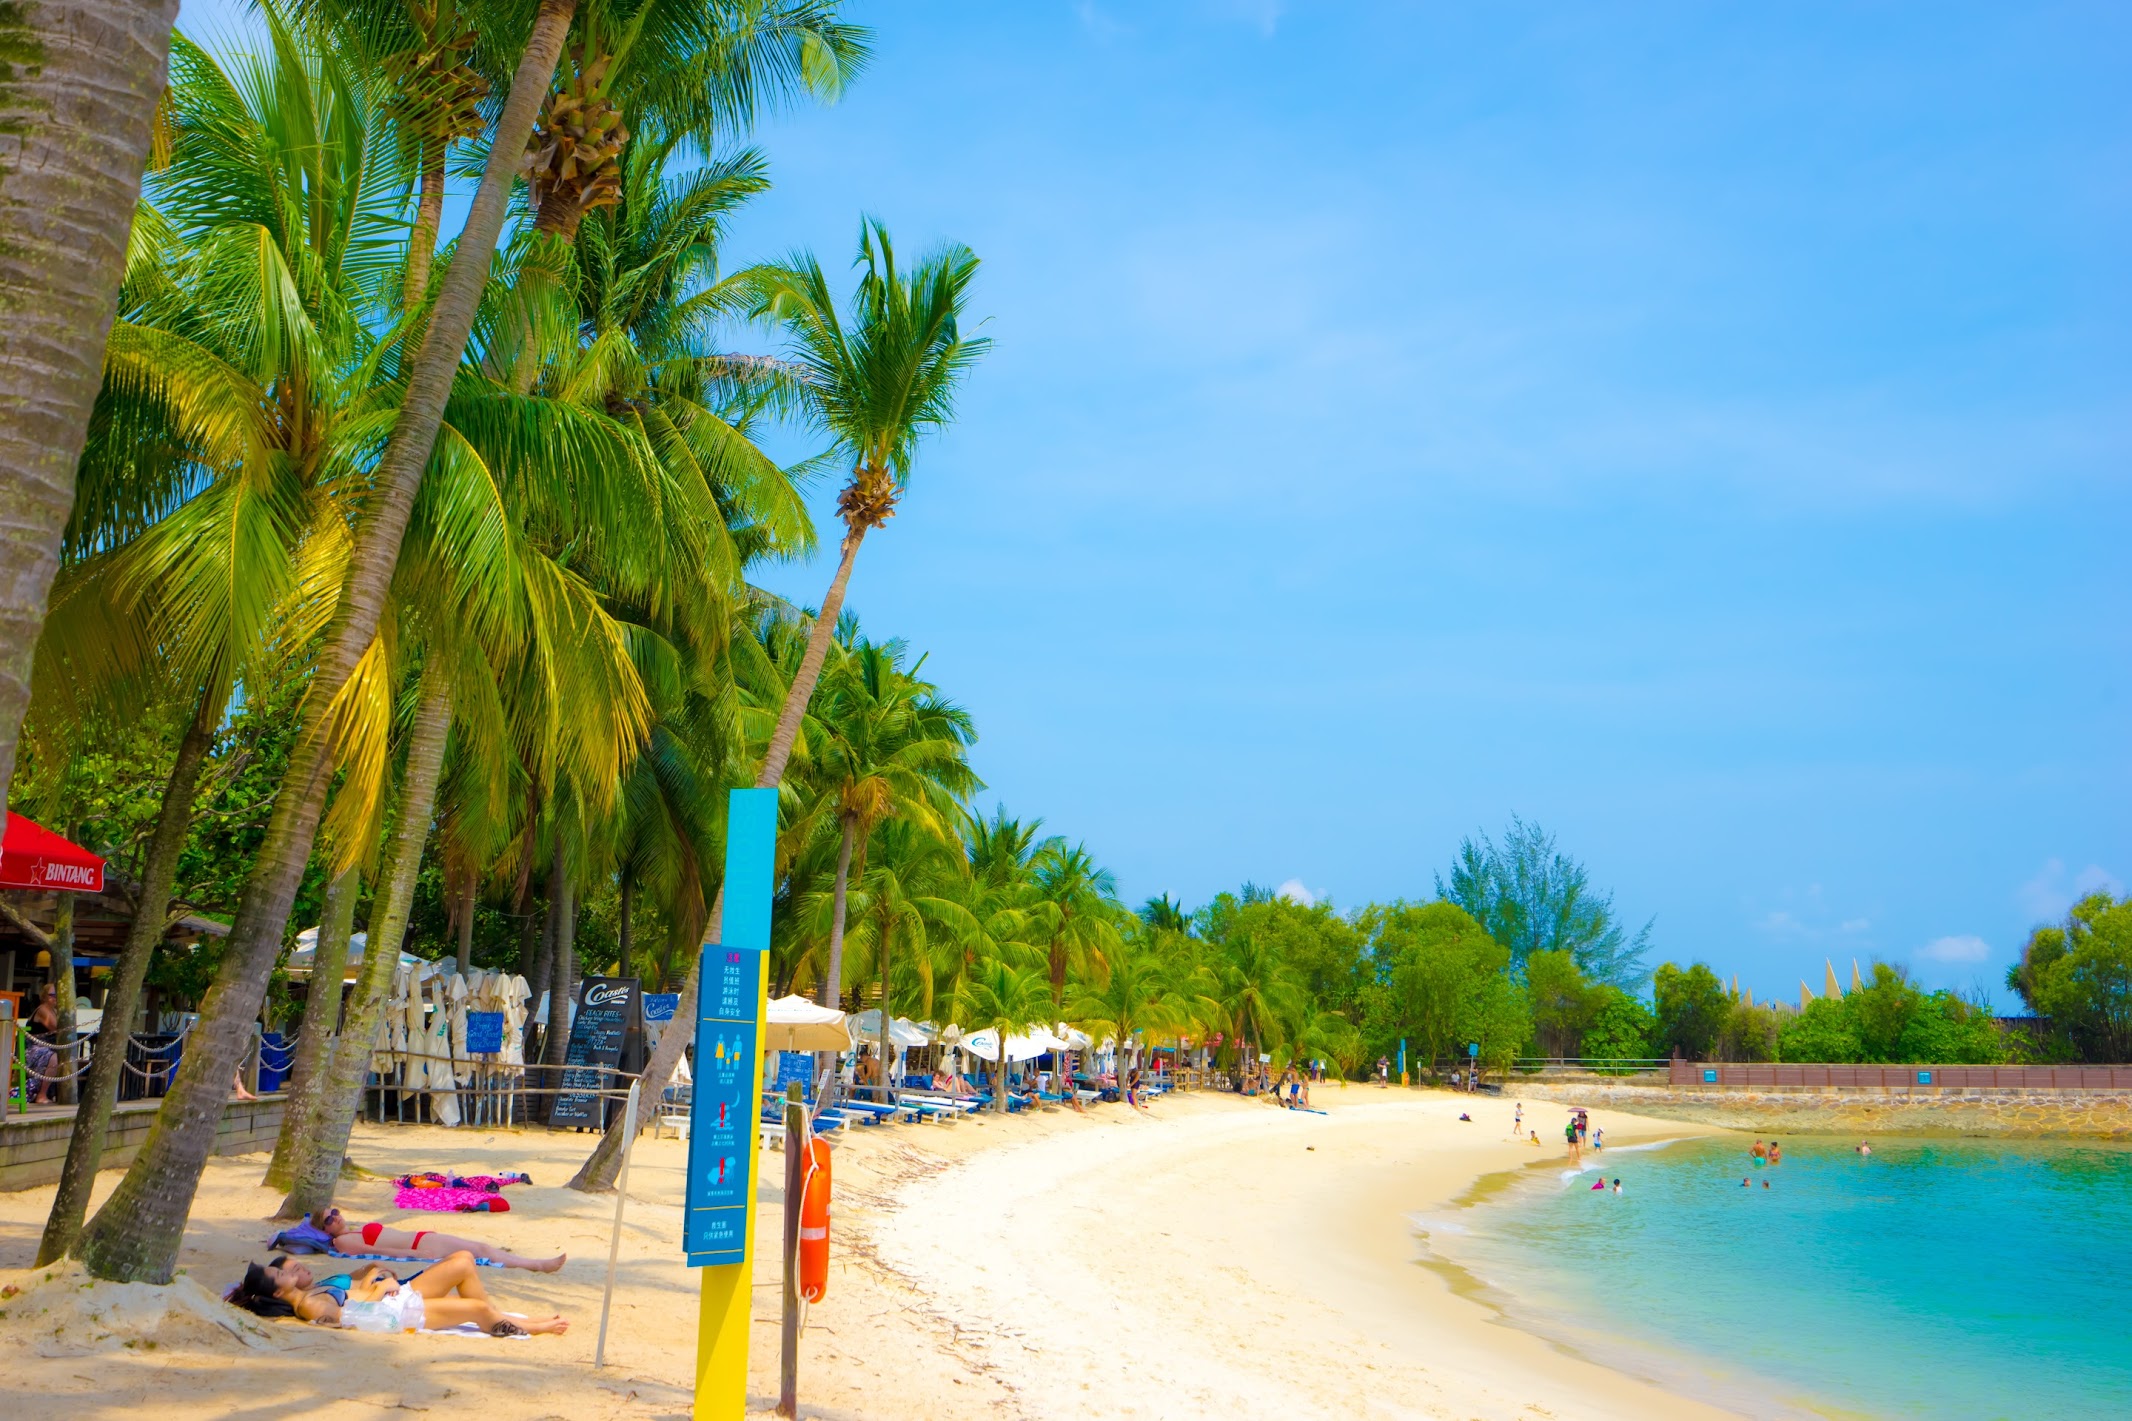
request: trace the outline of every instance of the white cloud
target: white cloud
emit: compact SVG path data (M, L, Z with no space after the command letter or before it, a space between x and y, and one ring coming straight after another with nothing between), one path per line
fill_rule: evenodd
M1269 38L1273 36L1286 5L1284 0L1214 0L1213 9L1223 17L1243 22L1257 28L1262 35Z
M2061 919L2074 902L2099 890L2121 895L2124 888L2119 880L2099 865L2091 864L2069 876L2063 859L2051 858L2019 888L2018 897L2022 907L2033 918L2047 920Z
M1843 934L1853 934L1865 932L1871 927L1869 918L1860 917L1846 920L1840 924L1838 931Z
M1303 906L1313 906L1318 900L1318 895L1304 885L1300 879L1292 878L1281 883L1276 891L1278 896Z
M1989 945L1980 937L1974 935L1942 936L1920 950L1918 956L1925 961L1953 964L1975 964L1987 960L1991 952Z

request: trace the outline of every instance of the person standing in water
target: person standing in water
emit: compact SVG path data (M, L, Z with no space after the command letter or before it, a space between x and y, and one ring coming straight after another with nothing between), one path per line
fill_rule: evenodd
M1757 1137L1753 1142L1750 1153L1754 1166L1761 1167L1767 1162L1767 1150L1764 1143Z
M1769 1144L1768 1161L1771 1166L1775 1166L1781 1164L1781 1146L1773 1139Z
M1568 1151L1573 1164L1581 1164L1581 1149L1576 1122L1572 1119L1565 1127L1565 1135Z

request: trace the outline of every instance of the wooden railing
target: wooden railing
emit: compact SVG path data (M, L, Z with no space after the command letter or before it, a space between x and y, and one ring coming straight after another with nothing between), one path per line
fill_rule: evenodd
M2132 1090L2132 1065L2044 1066L1773 1064L1706 1063L1675 1060L1670 1063L1669 1082L1675 1086L1790 1088L1968 1089L2039 1089Z

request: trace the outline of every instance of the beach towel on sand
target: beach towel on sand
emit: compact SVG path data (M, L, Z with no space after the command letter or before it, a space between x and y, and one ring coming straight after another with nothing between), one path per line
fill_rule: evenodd
M510 1206L501 1196L501 1191L510 1184L531 1184L530 1177L520 1172L500 1175L461 1175L436 1172L424 1172L396 1178L395 1208L411 1211L466 1213L471 1212L509 1212Z

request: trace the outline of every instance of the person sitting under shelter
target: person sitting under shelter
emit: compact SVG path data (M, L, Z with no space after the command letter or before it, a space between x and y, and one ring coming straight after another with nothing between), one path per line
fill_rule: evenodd
M409 1259L440 1259L463 1252L503 1267L553 1273L565 1265L566 1253L545 1259L527 1258L484 1242L429 1230L409 1231L391 1228L380 1222L350 1223L336 1206L315 1217L310 1216L270 1241L269 1247L285 1248L295 1253L334 1253L351 1256L367 1254Z
M351 1273L317 1277L305 1265L283 1256L263 1265L251 1264L229 1301L264 1318L291 1316L313 1323L340 1327L345 1304L402 1298L409 1293L421 1297L423 1326L434 1331L472 1324L497 1337L564 1333L569 1323L558 1314L518 1321L501 1312L484 1292L473 1256L463 1250L440 1260L403 1282L373 1263Z

